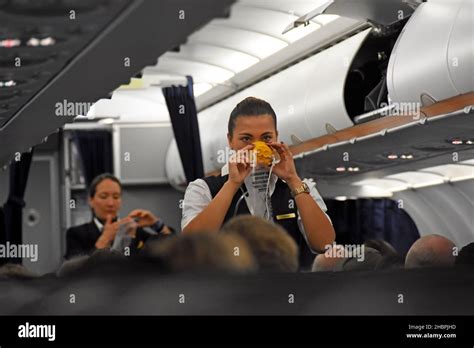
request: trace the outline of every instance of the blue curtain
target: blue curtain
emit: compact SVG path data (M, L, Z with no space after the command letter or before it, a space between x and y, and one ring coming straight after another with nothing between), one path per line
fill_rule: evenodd
M0 243L4 245L7 241L17 245L22 243L22 239L23 207L25 206L24 197L32 159L33 155L33 151L25 153L21 153L20 161L13 161L10 167L9 176L9 194L6 202L0 212L0 223L4 226L0 228L2 233L0 236ZM22 262L21 258L0 259L0 264L9 262L14 263L20 263Z
M112 141L112 136L110 131L106 130L81 130L73 132L73 140L77 147L80 154L82 166L83 167L86 184L88 186L95 177L103 173L113 173Z
M336 241L341 244L359 244L369 239L381 239L391 243L401 256L405 256L409 248L419 237L419 233L415 224L405 210L399 208L395 201L388 199L358 199L345 201L329 200L325 201L328 208L328 214L331 218L336 232Z
M196 179L204 176L201 146L197 114L194 98L192 77L187 76L187 86L174 86L163 88L163 92L169 112L173 130L184 171L188 183Z

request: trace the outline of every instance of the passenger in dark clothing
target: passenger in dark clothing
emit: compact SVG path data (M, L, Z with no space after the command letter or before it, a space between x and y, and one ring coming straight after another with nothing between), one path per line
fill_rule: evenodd
M173 229L165 225L163 221L157 217L152 212L141 209L132 210L125 218L119 219L118 215L121 205L121 183L116 177L110 174L102 174L95 178L90 186L89 193L89 204L93 213L92 221L81 225L69 228L66 234L66 259L79 255L89 254L98 249L102 249L117 246L126 245L130 254L135 253L142 248L147 239L158 234L170 234L175 233ZM120 241L128 241L121 245Z

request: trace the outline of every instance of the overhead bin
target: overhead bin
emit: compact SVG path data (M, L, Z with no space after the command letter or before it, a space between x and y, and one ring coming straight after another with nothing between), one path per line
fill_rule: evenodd
M470 0L431 0L420 5L411 17L400 35L391 55L388 71L388 90L391 101L395 103L420 103L424 94L423 103L429 103L431 99L438 101L469 92L474 91L474 45L473 41L474 27L473 15L474 11L474 2Z
M442 152L454 145L447 143L451 137L460 136L472 140L466 132L470 125L472 111L462 112L462 108L472 104L470 92L474 91L473 69L474 59L472 39L473 27L471 16L473 3L468 0L432 0L419 5L413 15L387 28L376 27L361 32L242 91L225 100L202 111L199 116L205 171L212 174L223 166L217 160L218 151L225 149L228 117L234 106L247 96L254 96L268 100L277 112L281 140L290 143L292 133L302 139L304 144L326 135L325 124L330 123L334 128L350 132L355 117L363 112L368 93L375 95L376 107L381 107L378 102L386 100L392 105L400 105L393 112L398 115L417 112L417 119L427 116L448 114L458 110L458 117L449 120L446 126L432 125L442 137L426 139L431 144L420 144L422 150L411 148L410 144L418 143L422 138L413 132L402 132L405 138L393 138L388 144L387 151L399 148L442 161ZM303 174L321 179L347 176L347 172L337 174L334 156L328 153L320 155L326 160L316 165L316 152L324 151L324 143L312 148L314 156L299 159ZM347 138L346 142L330 141L329 147L347 148L354 152L363 142L371 151L381 139L378 129L367 133L356 144ZM359 173L372 171L399 162L387 161L386 153L377 153L369 160L354 166ZM378 53L382 54L379 63L374 65L377 75L371 79L365 78L359 88L352 77ZM179 163L168 160L167 174L173 184L183 184L183 176ZM394 128L406 126L402 116L383 119ZM466 99L469 103L449 111L443 111L444 105L459 104ZM168 158L178 156L176 147L172 142L168 150ZM427 104L440 109L429 115L425 113ZM408 110L403 109L405 103L412 105ZM346 184L350 182L353 175L349 175ZM369 157L365 152L359 156ZM388 114L392 116L392 110L387 110Z

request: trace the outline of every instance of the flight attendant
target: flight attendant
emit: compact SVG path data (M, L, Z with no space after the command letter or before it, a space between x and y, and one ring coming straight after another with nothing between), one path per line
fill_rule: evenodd
M297 174L292 154L287 144L278 141L277 117L270 104L263 100L252 97L248 97L239 103L231 113L228 123L228 132L227 137L229 146L235 153L221 171L221 176L210 176L190 182L185 193L181 225L183 233L196 233L202 231L218 231L225 222L237 214L249 214L258 215L258 208L251 205L257 202L249 194L252 183L249 179L253 167L249 153L255 147L254 142L264 142L279 155L280 161L272 167L267 186L270 199L266 207L270 209L265 215L281 226L292 236L299 247L300 255L300 267L305 270L311 265L315 252L324 251L326 246L332 244L335 239L335 232L330 219L325 212L327 208L316 188L314 182L301 179Z
M150 211L142 209L136 209L129 213L126 217L119 219L118 214L121 207L122 199L121 200L122 187L120 182L116 177L111 174L106 173L98 176L91 183L89 189L89 197L88 201L93 213L92 221L81 225L69 228L66 233L66 253L65 258L68 259L77 255L89 254L97 249L103 249L112 247L121 226L125 227L128 235L132 238L129 247L130 253L134 253L143 247L148 238L171 234L175 231L170 227L166 226L162 220L157 217Z

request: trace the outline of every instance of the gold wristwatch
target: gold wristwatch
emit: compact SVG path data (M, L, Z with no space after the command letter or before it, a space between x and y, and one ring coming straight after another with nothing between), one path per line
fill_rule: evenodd
M298 195L298 194L305 193L310 193L310 190L308 186L305 182L301 182L303 183L298 187L293 190L291 190L291 195L294 197Z

